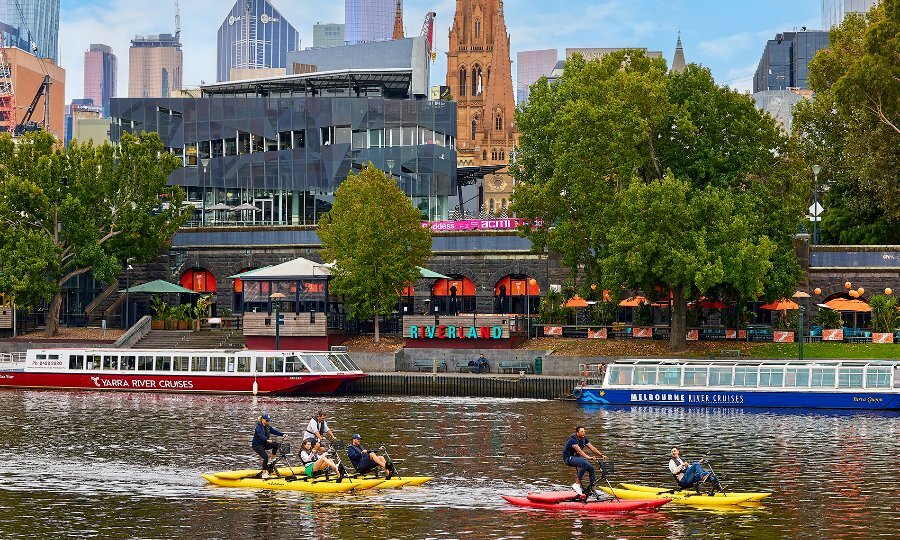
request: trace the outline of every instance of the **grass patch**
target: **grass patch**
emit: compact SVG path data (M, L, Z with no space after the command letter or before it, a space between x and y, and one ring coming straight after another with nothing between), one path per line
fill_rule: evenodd
M877 359L900 360L900 344L882 344L862 343L858 344L837 342L821 342L817 343L805 343L803 347L804 358L823 359ZM753 344L749 351L753 358L798 358L798 343L764 343L762 344Z

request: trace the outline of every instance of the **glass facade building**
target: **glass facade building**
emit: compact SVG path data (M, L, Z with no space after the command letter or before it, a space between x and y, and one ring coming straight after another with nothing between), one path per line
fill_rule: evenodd
M541 76L549 76L554 68L558 60L558 52L555 48L546 50L522 51L517 53L517 80L516 84L517 92L517 105L522 106L527 103L531 85L535 83Z
M232 68L246 69L287 68L287 52L300 50L300 37L298 32L275 8L269 0L238 0L232 8L219 29L217 36L217 81L230 81Z
M363 74L356 71L352 75L320 77L313 75L272 78L270 83L238 83L204 86L204 97L175 99L113 99L111 106L113 143L125 132L158 132L166 148L183 160L184 167L172 173L170 181L185 188L189 203L197 208L190 226L283 225L314 225L330 208L338 185L350 174L368 163L391 174L420 210L424 220L446 219L448 199L456 194L455 103L410 99L407 91L412 74Z
M348 44L354 44L388 40L392 39L396 12L396 0L345 0L345 39Z
M822 23L824 29L829 29L842 23L846 15L851 12L862 13L867 13L874 5L878 4L878 0L822 0Z
M109 100L116 96L117 74L117 59L109 46L100 44L91 44L89 50L85 52L84 65L84 98L92 100L93 104L103 108L105 116L109 114Z
M52 58L55 64L58 64L58 42L60 7L60 0L0 0L0 31L3 35L5 45L9 47L16 47L44 58ZM32 43L38 48L36 54L32 48Z
M786 32L776 35L775 39L768 41L757 69L754 79L754 93L772 90L783 90L789 88L807 89L808 65L818 50L828 47L829 43L828 31L800 31L798 32Z

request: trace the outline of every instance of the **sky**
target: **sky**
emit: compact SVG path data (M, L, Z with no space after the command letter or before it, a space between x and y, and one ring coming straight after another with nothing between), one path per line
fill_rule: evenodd
M661 51L670 64L680 30L687 62L698 63L710 68L717 82L745 91L752 90L752 78L766 42L777 33L803 27L815 29L821 28L821 0L506 0L505 15L511 42L513 83L515 88L517 51L557 48L562 60L566 47L640 47ZM118 58L118 97L127 97L128 49L135 35L174 33L174 0L62 0L60 23L60 63L66 70L66 101L83 97L83 58L91 43L110 45ZM181 3L182 38L184 57L184 86L196 86L204 82L216 82L216 33L235 0L207 0ZM404 0L404 22L407 36L419 35L426 11L436 11L435 44L437 59L432 68L432 85L444 84L449 31L457 2L450 0ZM343 22L344 1L338 0L271 0L277 9L300 33L304 48L312 45L312 25L318 22Z

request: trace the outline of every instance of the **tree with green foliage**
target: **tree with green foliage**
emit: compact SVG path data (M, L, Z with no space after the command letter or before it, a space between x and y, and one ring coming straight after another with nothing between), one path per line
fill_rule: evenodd
M843 244L900 244L900 140L900 0L885 0L866 15L849 14L841 26L831 29L829 47L818 52L809 65L809 87L816 92L814 101L800 103L794 110L794 133L801 145L808 163L821 165L820 191L824 193L824 211L820 225L822 241Z
M623 51L589 63L577 55L567 62L560 82L550 85L544 78L532 87L529 102L516 116L520 138L512 173L518 181L513 199L516 215L545 225L524 230L538 252L547 247L561 254L564 263L587 282L600 283L610 290L667 288L673 292L671 348L678 352L686 347L686 303L714 290L737 298L782 297L799 281L800 272L791 241L802 211L806 186L796 154L773 120L756 109L749 97L715 84L709 70L690 64L683 73L668 73L664 60L647 58L641 51Z
M124 135L118 146L73 143L68 149L61 149L51 134L39 132L26 135L14 142L7 134L0 137L0 250L4 255L0 262L0 292L13 295L20 306L32 306L42 299L50 302L46 322L46 336L54 336L58 331L63 285L74 277L91 272L98 281L110 283L121 271L123 262L132 257L140 263L155 258L162 247L169 245L175 232L189 216L192 209L182 207L184 195L181 188L167 185L168 175L180 165L177 158L163 150L158 134Z
M336 262L330 287L332 291L345 297L345 305L350 315L359 318L373 318L375 323L375 341L380 342L379 315L389 315L397 306L398 292L421 277L419 269L431 255L431 230L421 225L422 215L405 193L381 171L369 164L360 173L350 176L338 187L331 210L320 219L318 229L324 259Z

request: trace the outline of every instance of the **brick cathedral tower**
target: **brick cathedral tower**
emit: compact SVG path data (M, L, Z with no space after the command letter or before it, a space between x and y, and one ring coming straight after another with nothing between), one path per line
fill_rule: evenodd
M456 12L450 34L448 61L447 84L457 103L457 152L459 165L463 166L508 164L514 145L514 121L515 105L511 72L510 43L504 17L502 0L457 0Z

